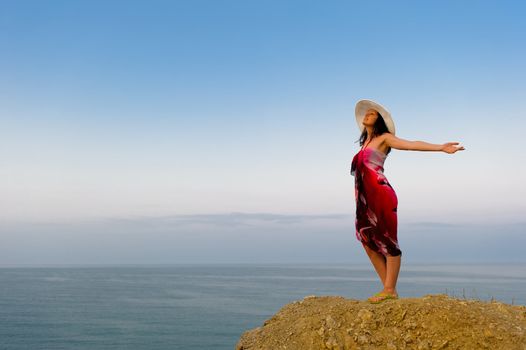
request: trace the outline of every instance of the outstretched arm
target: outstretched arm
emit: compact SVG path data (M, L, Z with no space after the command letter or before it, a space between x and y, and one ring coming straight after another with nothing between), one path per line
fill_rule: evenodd
M454 153L460 150L465 150L464 146L454 146L459 144L459 142L450 142L443 144L435 144L429 143L422 141L411 141L402 139L395 136L389 133L385 133L385 142L389 147L401 150L428 151L442 151L448 153Z

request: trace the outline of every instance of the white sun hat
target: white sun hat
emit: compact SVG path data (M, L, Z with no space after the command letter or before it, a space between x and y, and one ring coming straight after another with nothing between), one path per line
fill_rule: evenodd
M387 109L378 103L371 100L364 99L358 101L355 108L355 112L356 120L361 133L363 132L364 126L362 123L366 113L368 109L374 109L380 113L385 122L388 129L391 134L395 135L395 126L390 113Z

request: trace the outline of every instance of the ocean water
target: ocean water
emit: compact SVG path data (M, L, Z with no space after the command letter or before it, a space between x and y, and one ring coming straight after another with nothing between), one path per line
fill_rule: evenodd
M381 285L372 266L342 265L247 265L106 266L94 267L20 267L0 268L0 350L31 349L149 349L233 349L243 331L259 326L286 304L309 295L340 295L347 298L364 299L380 289ZM454 296L526 305L526 265L478 265L402 265L397 288L400 297L418 297L428 294L444 293Z

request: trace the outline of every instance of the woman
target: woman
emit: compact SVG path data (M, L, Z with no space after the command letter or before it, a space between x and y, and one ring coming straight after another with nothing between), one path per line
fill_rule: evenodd
M352 159L351 173L355 178L356 218L355 222L357 239L361 242L384 286L383 290L368 299L371 303L378 303L384 300L398 298L396 284L400 268L402 253L398 244L397 235L397 211L398 201L396 193L383 173L383 164L391 149L422 151L441 151L451 154L464 149L458 142L450 142L443 144L433 144L421 141L410 141L395 137L395 126L390 114L384 107L373 101L360 99L355 108L356 119L361 132L360 143L361 149Z

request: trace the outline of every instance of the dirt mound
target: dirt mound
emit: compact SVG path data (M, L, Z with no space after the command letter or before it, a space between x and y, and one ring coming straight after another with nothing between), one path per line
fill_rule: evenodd
M265 322L263 326L244 332L236 346L236 350L276 350L280 349L297 350L391 349L457 349L526 350L526 306L514 306L495 301L488 302L453 298L443 294L426 296L419 298L401 298L397 300L387 300L379 304L371 304L366 301L354 300L336 296L309 296L284 306L279 312Z

